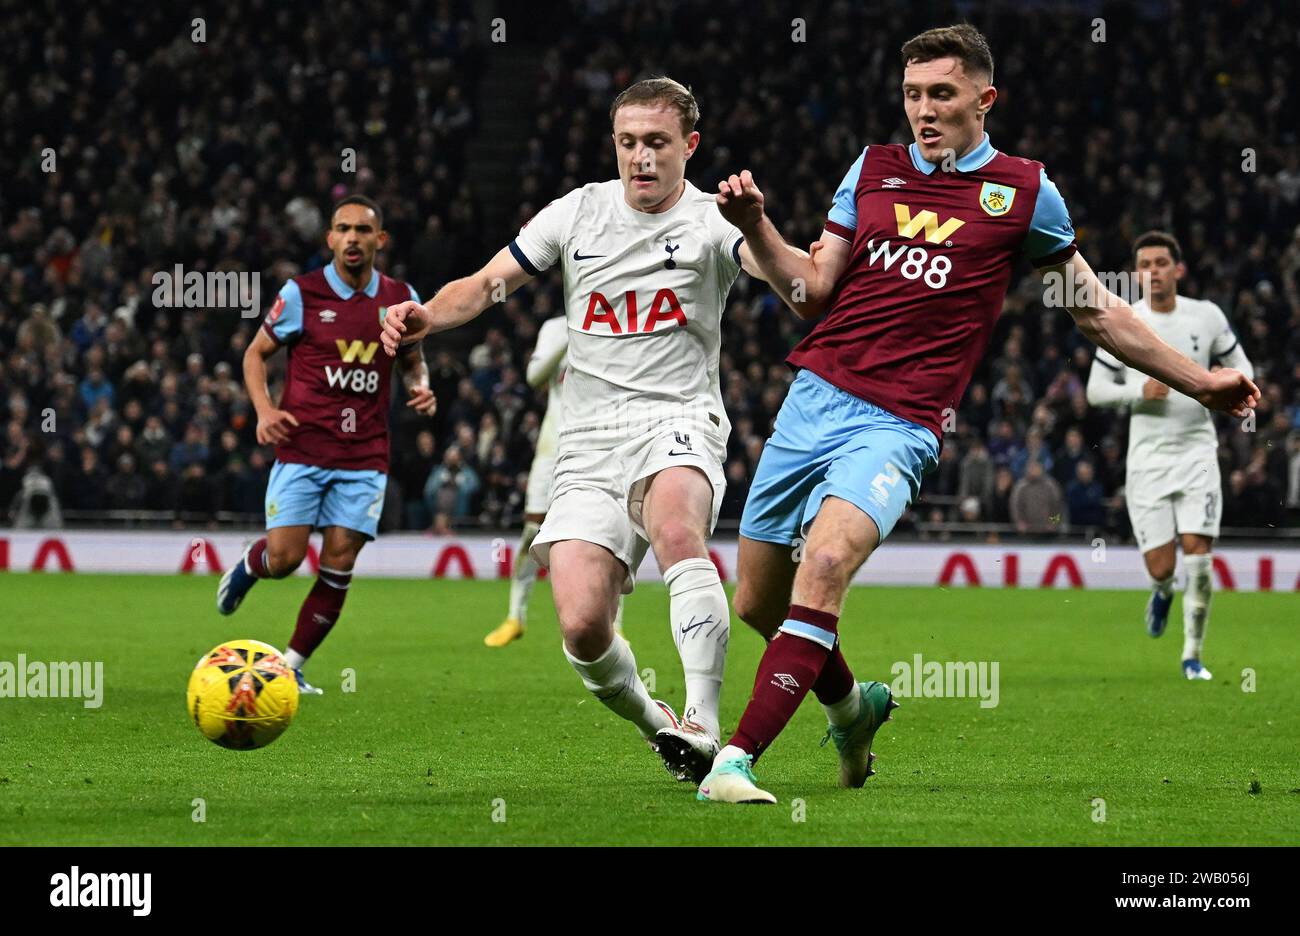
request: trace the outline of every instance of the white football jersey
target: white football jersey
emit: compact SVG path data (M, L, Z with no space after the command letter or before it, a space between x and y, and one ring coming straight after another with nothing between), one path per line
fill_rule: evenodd
M543 458L554 456L558 447L564 382L567 365L568 331L565 316L556 316L545 321L539 328L536 345L527 364L527 379L530 385L536 386L545 381L548 390L547 409L541 424L534 458Z
M722 316L727 295L739 272L740 232L722 218L714 198L686 182L684 193L669 211L653 214L636 211L625 202L622 183L617 179L581 187L544 207L520 232L509 248L523 268L534 275L561 263L569 341L561 435L597 432L628 439L666 422L698 423L727 438L730 428L722 403L718 372Z
M1095 355L1088 383L1088 398L1093 404L1127 406L1131 412L1127 469L1133 471L1186 467L1198 459L1214 460L1218 440L1210 411L1193 399L1172 389L1164 400L1144 400L1142 394L1147 375L1118 361L1113 355L1099 348ZM1153 312L1145 298L1133 304L1134 313L1148 324L1165 342L1206 369L1215 364L1236 368L1252 378L1254 372L1222 310L1212 302L1176 296L1173 312Z

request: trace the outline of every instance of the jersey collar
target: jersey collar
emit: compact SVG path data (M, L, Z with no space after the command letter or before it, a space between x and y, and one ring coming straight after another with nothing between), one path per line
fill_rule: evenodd
M995 156L997 151L992 147L988 133L984 132L980 143L969 152L956 161L956 169L961 172L971 172L984 166ZM914 141L909 147L909 152L915 168L926 175L932 174L937 167L936 163L929 162L922 157L917 145Z
M325 267L325 276L329 285L342 301L351 299L356 291L343 281L332 261ZM370 298L374 298L377 294L379 287L379 274L377 270L372 269L372 277L362 291Z

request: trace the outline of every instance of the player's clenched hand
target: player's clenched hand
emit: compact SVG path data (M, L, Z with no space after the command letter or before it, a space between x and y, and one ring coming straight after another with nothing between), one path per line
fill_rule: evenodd
M1143 399L1150 401L1166 399L1170 390L1168 386L1153 378L1148 378L1144 384L1142 390Z
M727 179L719 182L719 192L716 199L720 211L726 220L743 232L751 230L761 221L764 211L764 196L755 184L750 170L743 170L738 176L733 174Z
M1231 368L1223 368L1209 374L1205 387L1196 397L1200 403L1210 409L1227 412L1238 418L1245 418L1260 400L1260 391L1256 384L1239 371Z
M424 324L424 306L412 299L393 306L389 306L381 323L382 328L381 341L385 351L390 357L395 356L402 339L409 331L421 328Z
M282 444L288 440L290 427L297 427L300 422L288 411L278 409L267 410L264 414L259 414L256 429L256 436L258 444L262 445L273 444Z
M417 413L430 418L435 415L437 408L437 398L429 387L416 387L409 392L410 398L407 402L407 406L414 409Z

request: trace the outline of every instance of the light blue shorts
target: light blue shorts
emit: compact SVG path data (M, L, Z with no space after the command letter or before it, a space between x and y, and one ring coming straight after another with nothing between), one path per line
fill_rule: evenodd
M290 526L306 525L317 529L338 526L359 532L371 539L375 538L383 507L387 475L377 470L343 470L277 461L272 468L266 494L265 508L267 529Z
M857 506L874 520L883 542L918 492L923 475L937 466L939 443L931 430L892 414L829 383L806 368L798 373L778 414L772 437L766 442L743 511L740 534L750 539L792 546L805 533L827 496L839 497Z

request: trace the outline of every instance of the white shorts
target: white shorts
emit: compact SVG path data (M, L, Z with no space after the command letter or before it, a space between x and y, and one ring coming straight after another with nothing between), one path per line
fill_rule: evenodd
M526 514L543 514L547 512L551 501L556 456L552 454L535 457L530 467L527 484L524 510Z
M607 548L628 568L622 592L632 591L638 549L649 539L643 524L643 505L648 480L663 469L682 466L697 468L705 474L713 488L709 533L716 524L726 486L723 466L727 449L719 433L692 424L689 428L659 427L633 439L599 445L601 440L589 432L581 438L562 438L555 470L553 495L546 519L531 546L531 555L543 568L549 565L549 544L565 540L580 540Z
M1190 458L1185 466L1128 472L1126 484L1126 497L1129 516L1139 548L1144 553L1174 540L1177 534L1198 534L1217 539L1219 534L1222 509L1221 479L1217 458L1212 455L1201 458Z

